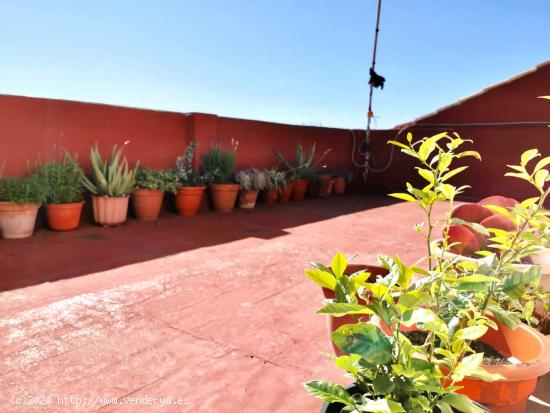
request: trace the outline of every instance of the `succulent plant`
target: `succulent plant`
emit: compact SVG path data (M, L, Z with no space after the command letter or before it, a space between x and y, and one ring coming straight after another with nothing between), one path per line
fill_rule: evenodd
M273 168L271 169L265 169L264 172L266 179L266 189L275 189L279 191L286 185L287 181L286 177L286 173Z
M286 158L277 150L274 151L277 158L288 170L292 175L294 179L315 179L319 174L319 166L322 161L331 150L331 147L322 153L316 161L314 160L316 151L316 143L314 142L308 150L305 150L301 143L296 144L296 158L294 164L286 160Z
M119 196L124 196L130 194L135 185L135 179L139 163L138 161L133 169L129 169L127 158L122 156L123 149L130 142L126 141L120 149L115 145L112 150L110 157L104 161L102 158L97 142L90 148L90 159L92 167L91 179L84 177L84 185L93 195L114 197Z

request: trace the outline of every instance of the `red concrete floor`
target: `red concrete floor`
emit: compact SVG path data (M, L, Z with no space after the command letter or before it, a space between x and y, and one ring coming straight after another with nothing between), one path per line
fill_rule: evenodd
M132 220L122 227L107 229L91 226L63 234L41 230L31 239L0 242L0 288L7 290L0 294L0 412L46 411L51 412L158 412L317 412L320 404L303 390L301 383L314 378L334 379L346 383L339 370L320 353L331 350L322 316L315 314L322 298L320 291L302 273L311 260L328 261L337 250L360 254L355 262L374 262L377 253L398 254L408 262L422 254L422 244L411 226L423 217L412 205L390 203L385 197L355 195L307 201L269 208L261 205L254 211L239 210L230 215L207 213L191 219L165 214L158 223L143 223ZM105 405L112 397L125 398L127 404ZM546 408L531 406L529 412L542 412ZM169 398L182 404L167 404Z

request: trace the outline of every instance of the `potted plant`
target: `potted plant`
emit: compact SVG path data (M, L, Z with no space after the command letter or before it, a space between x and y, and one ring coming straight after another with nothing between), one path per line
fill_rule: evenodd
M214 208L218 212L228 213L233 211L239 190L240 185L234 182L234 172L236 157L237 142L232 141L231 148L227 150L216 144L208 153L203 154L202 159L202 167L203 173L209 183L209 188Z
M522 412L539 376L550 370L550 343L520 320L531 322L534 300L541 296L536 288L541 269L533 265L528 271L519 271L513 267L512 260L529 251L534 244L523 244L524 250L518 250L517 238L533 240L532 236L512 235L492 237L500 253L488 253L483 259L473 262L461 262L433 252L431 238L437 224L444 225L441 249L446 252L450 246L447 235L453 223L452 208L455 196L466 188L453 186L447 181L466 167L451 168L452 161L469 156L480 158L476 152L457 150L465 141L455 134L442 133L413 143L411 134L407 136L408 144L392 142L404 149L405 153L418 159L422 166L418 168L419 175L428 182L421 190L407 183L407 192L391 195L417 205L426 213L425 224L415 227L426 239L427 255L421 262L426 262L427 269L418 268L418 263L408 266L398 259L380 256L380 263L389 272L374 279L361 273L346 277L347 259L341 254L336 255L329 268L321 267L308 275L321 285L334 288L334 299L327 301L319 312L336 317L353 317L351 324L342 325L332 333L333 342L344 354L337 359L337 364L355 377L359 393L354 396L340 386L323 382L306 383L309 392L329 402L341 402L351 411L388 411L421 412L480 411L469 399L477 401L496 412ZM541 203L545 200L542 193L539 198L515 208L518 215L529 221L541 219ZM451 208L443 221L438 221L433 218L434 205L441 200L448 200ZM490 361L505 363L510 356L520 364L490 365ZM539 229L517 223L519 228L536 233ZM358 320L360 316L371 316L370 321Z
M293 192L295 184L293 180L288 178L285 173L285 178L286 182L281 191L278 198L279 202L284 203L285 203L289 202L292 197Z
M322 173L319 177L318 179L319 183L319 196L321 197L325 197L329 195L331 190L331 183L332 179L331 175L324 173Z
M202 201L204 192L206 188L204 177L197 172L193 167L193 158L197 144L194 140L187 147L183 156L177 157L175 171L180 184L175 191L175 200L177 213L182 216L193 216L197 214L200 208Z
M278 171L275 169L267 169L264 171L266 178L266 184L265 188L263 192L263 197L264 203L268 205L272 205L276 203L278 198L286 184L286 176L285 172Z
M139 163L139 161L133 169L129 169L127 158L122 156L123 150L129 142L127 140L119 150L116 145L113 148L110 157L104 161L99 150L97 142L90 148L90 159L92 167L91 178L84 176L84 185L88 191L92 194L92 202L94 217L94 221L98 224L105 226L110 226L119 225L125 222L127 218L128 203L129 197L135 185L135 178Z
M339 171L332 174L334 181L333 193L337 194L344 194L346 190L347 183L351 182L353 175L350 171Z
M239 201L239 207L245 209L251 209L255 207L259 191L264 189L266 185L266 174L262 171L260 171L255 168L250 168L239 171L236 175L236 181L240 184Z
M135 188L132 194L132 198L134 210L137 220L153 221L158 219L161 210L165 192L175 192L178 185L178 180L176 174L170 170L157 170L144 167L139 167L136 173L135 184Z
M0 178L0 233L3 239L15 239L24 238L32 236L39 207L45 199L45 193L44 184L39 175L32 174L26 177L22 177Z
M277 150L275 152L277 158L287 169L291 175L294 182L293 195L293 200L299 201L303 200L308 189L308 180L317 172L319 165L326 156L331 150L329 147L315 162L316 143L312 144L309 150L305 151L301 143L296 144L296 158L294 163L287 161L283 155Z
M40 177L45 186L46 215L49 228L56 231L68 231L76 229L79 225L82 209L84 204L83 193L84 188L83 183L84 173L78 162L77 157L65 152L62 160L47 163L37 168L36 172Z

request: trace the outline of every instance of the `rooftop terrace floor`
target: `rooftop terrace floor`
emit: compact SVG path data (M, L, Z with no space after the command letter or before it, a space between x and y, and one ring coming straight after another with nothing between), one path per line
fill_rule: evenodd
M300 383L312 379L324 378L346 382L340 371L320 353L331 351L323 317L315 314L322 298L321 292L302 273L311 260L328 261L338 251L360 254L356 262L374 262L377 253L398 254L408 262L423 254L423 245L411 226L423 218L413 205L392 203L386 197L349 195L269 207L260 205L255 211L236 210L232 215L205 213L190 219L166 213L157 223L131 221L117 229L85 225L76 232L58 233L40 230L30 239L0 242L1 255L0 306L0 412L46 411L51 412L98 411L107 412L292 412L316 413L321 403L307 395ZM102 405L111 397L125 396L182 399L183 405L161 405L161 399L150 405ZM550 411L532 404L529 412ZM550 387L548 380L539 382L539 389ZM28 401L43 401L41 406L28 406ZM23 396L53 396L35 400Z

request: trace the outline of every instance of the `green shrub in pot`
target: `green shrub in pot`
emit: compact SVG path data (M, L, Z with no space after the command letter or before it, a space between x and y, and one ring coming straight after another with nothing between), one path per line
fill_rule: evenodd
M45 201L46 197L45 185L39 174L35 173L25 177L20 177L0 178L0 234L3 238L10 239L23 238L31 236L33 232L39 207Z
M347 260L341 253L336 256L329 267L318 264L316 268L305 273L318 284L334 291L334 299L327 301L319 313L337 317L371 315L371 321L345 324L332 333L333 342L346 354L336 359L336 364L355 378L354 396L341 386L321 381L307 382L306 387L311 394L333 404L340 403L342 411L461 412L482 412L467 396L482 397L477 400L497 413L511 407L519 413L524 410L527 397L536 384L538 376L548 371L550 363L550 344L535 331L519 321L531 321L534 300L541 298L537 285L541 270L517 271L506 257L518 253L511 240L523 238L519 232L509 238L499 239L499 234L491 240L500 245L499 251L477 261L464 263L440 254L434 254L431 243L435 227L442 226L444 235L453 224L452 212L454 200L466 187L455 187L448 181L467 167L452 168L453 161L466 157L480 158L476 152L459 150L465 141L455 134L442 133L413 143L411 134L407 138L407 143L393 142L419 161L418 173L427 183L420 189L407 184L407 192L392 194L397 198L416 204L424 211L427 220L415 229L424 236L428 253L424 259L409 267L397 257L380 256L380 264L389 271L388 275L378 277L375 282L369 281L369 274L360 272L346 277ZM538 197L527 202L517 212L528 221L539 213L537 204L544 201L544 188ZM488 351L504 351L500 356L503 361L510 355L520 361L518 365L488 365L484 361ZM441 201L448 201L450 209L443 220L434 219L434 206ZM441 247L445 250L449 247L446 236ZM427 265L427 269L418 268L421 262ZM487 343L496 346L488 350ZM535 238L526 234L525 239Z
M227 213L233 211L238 194L240 185L235 183L234 172L236 161L238 143L232 140L230 149L224 149L218 144L213 146L210 151L202 155L202 171L209 185L210 192L214 209L218 211Z
M183 156L179 156L176 160L175 173L179 181L179 185L175 193L175 201L178 214L184 216L195 216L199 210L202 203L205 186L205 177L197 171L193 165L193 160L197 144L194 140L186 148Z
M124 147L130 142L126 141L119 149L115 144L108 159L103 160L97 142L90 150L90 160L92 167L91 178L84 177L84 186L91 192L94 212L94 219L96 223L106 226L123 224L126 220L128 205L128 198L135 186L135 178L139 164L139 160L134 167L130 170L127 159L123 154Z
M35 173L39 175L45 186L46 194L46 214L49 228L53 230L62 231L74 230L78 227L80 220L81 213L84 203L83 190L84 192L84 173L78 162L77 156L69 153L65 151L61 160L49 162L38 167Z
M179 185L179 181L175 172L171 170L158 170L145 167L139 167L136 173L135 186L132 196L133 205L136 216L139 220L150 221L158 219L160 213L165 192L175 192Z

